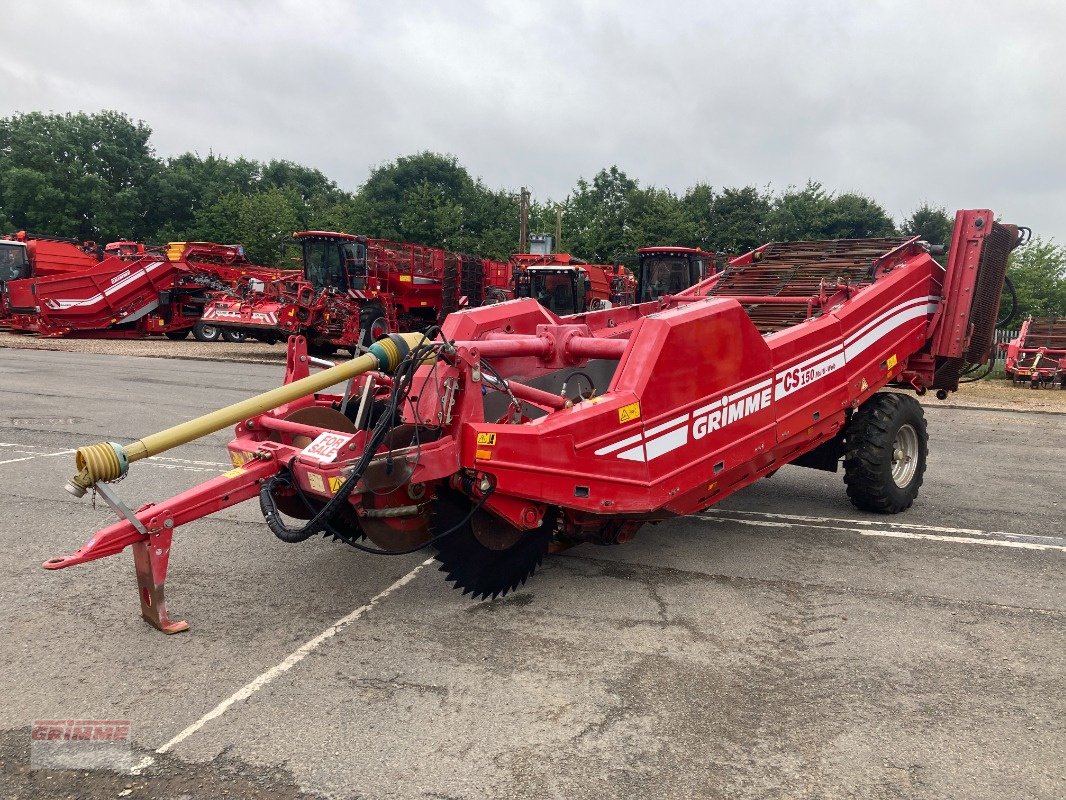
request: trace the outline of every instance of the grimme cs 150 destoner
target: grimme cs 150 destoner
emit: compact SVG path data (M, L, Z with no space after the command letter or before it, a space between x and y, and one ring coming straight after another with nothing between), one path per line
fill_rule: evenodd
M79 551L44 563L47 569L63 568L133 549L143 617L166 633L188 627L169 618L162 593L174 531L183 524L257 497L267 525L284 542L299 542L320 533L369 552L404 553L430 546L454 587L479 598L493 598L524 584L548 553L579 543L618 544L630 540L643 525L700 511L788 463L834 471L842 461L849 497L861 509L892 514L909 508L922 482L928 445L921 406L901 389L948 396L965 370L988 359L1009 252L1020 242L1017 227L996 223L990 210L959 211L946 269L918 238L772 243L731 261L725 269L688 289L650 302L560 318L529 298L453 313L433 339L417 334L392 334L349 362L310 374L305 340L290 338L284 386L129 444L102 443L77 450L77 472L66 488L77 496L94 489L117 511L119 521L95 534ZM228 451L235 468L171 499L130 510L110 487L134 462L231 425L237 426Z

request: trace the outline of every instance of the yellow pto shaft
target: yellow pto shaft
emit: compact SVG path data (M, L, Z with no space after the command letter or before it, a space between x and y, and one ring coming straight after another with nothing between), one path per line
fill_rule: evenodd
M112 481L125 476L129 463L164 452L306 396L370 371L381 370L391 374L411 349L428 341L422 334L409 333L391 335L373 344L367 353L344 363L145 437L129 445L105 442L80 448L75 453L77 474L69 480L65 489L79 498L98 482Z

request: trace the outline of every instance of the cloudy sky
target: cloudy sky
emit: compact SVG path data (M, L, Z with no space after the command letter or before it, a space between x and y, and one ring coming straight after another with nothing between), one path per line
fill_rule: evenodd
M948 207L990 207L1008 221L1031 225L1036 233L1066 243L1066 3L1055 0L926 0L630 2L626 0L375 2L275 2L183 0L70 2L3 0L4 34L0 54L0 117L16 112L116 109L149 123L159 156L191 151L261 159L284 158L319 168L346 189L356 189L374 165L424 149L451 154L494 189L529 186L538 199L562 198L577 180L614 163L642 183L681 191L700 180L722 186L753 184L780 189L815 178L834 191L860 191L880 201L898 220L924 201Z

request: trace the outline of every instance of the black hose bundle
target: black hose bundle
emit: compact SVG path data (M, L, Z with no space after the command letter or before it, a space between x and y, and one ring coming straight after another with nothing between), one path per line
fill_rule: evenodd
M493 492L491 488L485 492L464 518L447 530L437 534L421 544L405 550L386 550L368 547L355 541L336 527L336 518L391 429L400 409L400 403L407 397L417 369L429 354L439 349L443 344L431 341L439 333L439 328L432 328L425 333L426 340L411 350L397 367L393 375L393 388L383 412L372 430L363 453L349 476L325 505L316 512L310 500L302 490L292 473L291 464L263 484L259 497L264 520L272 532L284 542L295 543L303 541L318 533L325 532L364 552L379 555L403 555L415 552L456 531L468 522ZM281 518L274 495L275 490L281 487L293 489L313 515L301 528L289 528Z
M276 486L285 485L295 489L307 503L289 468L265 482L260 491L260 506L266 523L280 540L291 543L302 541L323 531L334 532L331 524L353 490L388 433L401 402L406 396L418 367L426 357L441 345L431 342L428 334L426 340L412 349L397 366L393 376L393 389L387 402L387 409L372 430L365 449L350 475L325 505L303 526L297 529L289 528L281 518L273 493ZM433 329L432 337L438 332Z

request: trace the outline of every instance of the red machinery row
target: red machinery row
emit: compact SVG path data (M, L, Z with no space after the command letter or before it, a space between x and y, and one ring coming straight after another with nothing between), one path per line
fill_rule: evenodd
M523 585L549 553L581 543L615 545L629 541L645 526L703 510L788 464L843 472L848 495L856 506L877 513L898 513L912 505L924 478L928 439L921 407L908 392L946 397L973 366L988 362L1009 252L1020 243L1018 228L996 222L988 209L957 213L949 261L941 267L918 237L765 244L687 288L672 290L671 273L693 266L690 259L664 259L665 291L651 300L562 317L529 298L451 313L434 340L418 334L390 334L352 360L311 375L304 337L290 338L284 386L128 444L105 442L78 449L68 491L79 496L92 489L113 507L120 520L94 534L81 549L43 564L53 571L133 549L143 618L167 633L186 629L168 615L163 591L174 534L181 526L243 501L257 498L268 530L287 543L323 534L366 552L398 554L431 546L449 582L477 598L495 597ZM128 507L112 488L133 463L230 426L236 426L228 450L234 469L169 499ZM340 395L325 391L343 383Z
M473 307L511 297L512 264L427 246L324 231L307 231L294 234L302 254L303 271L271 283L248 282L227 293L216 296L204 311L204 322L268 342L277 342L297 333L306 336L315 352L331 352L338 347L353 349L369 344L387 333L428 327L459 307Z
M147 250L136 242L115 242L99 252L73 242L22 235L0 241L0 327L51 336L69 335L107 337L158 334L181 339L191 331L204 341L224 335L232 341L248 336L274 343L294 334L305 335L316 353L365 346L389 333L427 328L458 309L499 302L518 296L533 296L561 315L633 303L638 286L631 273L624 267L591 265L565 254L519 254L504 262L426 246L323 231L305 231L293 235L301 251L301 269L280 271L250 264L239 246L204 243L173 243L164 250ZM685 269L684 287L706 275L707 253L685 249L650 248L639 255L657 264L667 256L701 264L695 273ZM663 293L665 285L648 283L648 291Z

